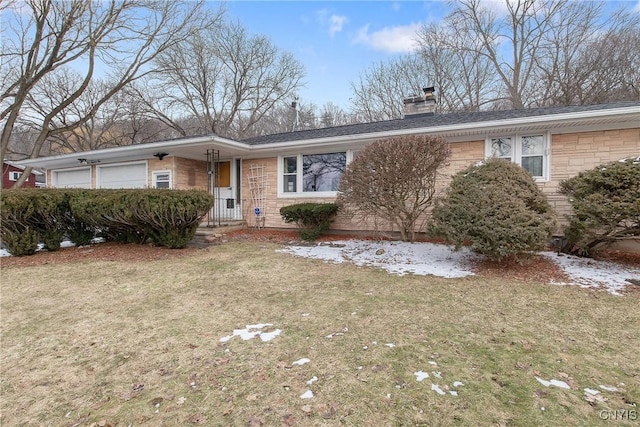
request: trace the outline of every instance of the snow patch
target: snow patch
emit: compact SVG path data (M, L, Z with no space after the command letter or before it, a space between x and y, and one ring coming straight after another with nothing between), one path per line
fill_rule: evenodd
M640 277L640 268L634 268L620 264L605 261L601 261L569 255L558 256L555 252L542 252L541 254L549 258L562 268L572 281L570 284L588 288L598 287L603 287L610 293L614 295L620 295L620 291L629 284L628 279ZM554 283L562 285L563 283Z
M301 366L310 362L310 359L306 358L302 358L300 359L293 362L292 361L292 365L297 365Z
M439 385L433 384L431 384L431 390L436 392L437 393L441 395L445 395L446 393L441 389Z
M547 381L536 376L536 380L543 385L547 387L553 386L565 389L570 389L570 387L566 382L558 380L552 379L549 381Z
M413 374L416 376L416 380L419 382L423 381L424 379L429 378L429 374L426 372L420 371L418 371Z
M464 383L460 381L456 381L453 383L453 387L457 387L464 386Z
M67 248L76 247L75 243L68 240L63 240L60 244L60 248ZM0 248L0 257L8 257L12 256L9 251L3 248ZM103 238L94 238L91 240L91 244L103 243L106 240ZM46 251L43 243L39 243L36 248L36 252L42 251Z
M246 325L245 329L235 329L232 333L232 335L221 337L218 342L225 343L237 336L246 341L259 336L263 342L270 341L283 332L279 329L269 332L263 332L260 330L274 325L267 323L260 323L258 324L250 325Z
M430 275L448 278L458 278L475 274L472 270L475 263L484 258L464 248L457 252L452 251L449 246L429 243L414 243L391 241L371 241L349 240L347 241L337 241L330 244L323 243L313 246L290 246L277 251L303 257L320 259L330 262L342 263L348 261L360 266L370 266L384 269L390 273L401 275L407 274ZM629 283L627 279L640 277L640 269L604 261L599 261L567 255L558 256L555 252L541 252L540 254L549 258L560 266L571 279L571 283L553 283L558 285L569 284L584 287L603 287L615 295L619 295L621 290ZM365 294L373 296L370 291Z
M600 388L606 391L611 392L618 392L619 390L617 387L613 386L599 385Z
M589 394L592 395L596 395L600 393L600 391L598 390L593 389L589 388L584 388L584 392Z
M301 399L310 399L314 397L314 395L312 391L311 390L307 390L306 392L301 395L300 396Z
M318 377L317 376L313 376L311 379L306 382L307 385L311 385L318 380Z
M320 259L330 262L342 263L346 260L360 266L369 266L381 268L393 274L403 275L407 274L430 275L448 278L458 278L475 274L472 271L473 261L480 258L465 248L455 253L449 246L429 243L418 243L379 241L368 241L350 240L333 242L331 245L321 244L314 246L290 246L277 251L303 257Z

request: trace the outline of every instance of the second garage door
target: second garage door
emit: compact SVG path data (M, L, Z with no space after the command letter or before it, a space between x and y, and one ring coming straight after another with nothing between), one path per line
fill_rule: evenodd
M97 169L97 179L98 183L97 188L147 188L147 166L145 161L141 163L99 166Z

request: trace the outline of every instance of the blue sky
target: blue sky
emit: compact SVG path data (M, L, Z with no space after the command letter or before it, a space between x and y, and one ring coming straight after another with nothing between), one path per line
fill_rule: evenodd
M431 19L438 19L446 13L448 3L441 1L426 2L410 1L398 2L374 1L229 1L226 5L230 17L237 19L252 33L266 35L281 49L291 52L306 68L306 87L300 91L301 101L314 103L319 107L330 101L347 109L349 105L350 81L357 80L359 73L373 63L411 50L414 45L413 34L420 24Z
M266 35L281 49L291 52L306 68L306 87L299 92L302 102L313 102L319 107L330 101L345 109L349 109L350 82L357 80L359 74L373 63L410 51L413 45L413 33L424 22L437 21L445 15L449 9L447 1L250 1L232 0L225 3L230 17L239 20L251 33ZM623 6L640 11L640 0L608 1L611 6Z

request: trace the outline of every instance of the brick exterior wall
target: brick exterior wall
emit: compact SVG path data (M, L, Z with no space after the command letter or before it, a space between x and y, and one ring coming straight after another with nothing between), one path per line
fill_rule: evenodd
M209 179L207 162L177 157L167 157L162 160L154 159L148 160L148 178L147 180L149 188L153 186L153 172L156 171L170 170L172 173L172 188L181 190L190 189L208 190L208 181Z
M571 211L567 199L557 193L559 183L563 180L603 163L627 157L640 155L640 128L563 134L552 135L550 147L550 181L539 183L561 220ZM277 158L267 158L243 160L241 172L241 193L244 200L243 212L247 225L253 225L255 218L249 185L250 170L252 165L264 165L268 180L268 189L265 206L260 206L266 210L265 227L293 228L294 225L284 223L279 213L281 207L295 203L310 202L333 202L336 198L300 197L278 197L278 177ZM209 178L207 162L173 157L167 157L161 161L157 159L148 159L148 187L153 186L152 171L172 170L172 189L196 189L207 190ZM455 142L451 144L451 156L447 166L443 169L438 188L439 193L446 189L453 174L484 158L485 140L482 139L468 142ZM331 228L337 230L364 230L389 229L388 225L351 217L340 213ZM96 184L96 167L92 166L92 186ZM51 171L47 171L47 182L52 184Z
M557 212L560 223L564 223L564 217L572 211L567 198L557 193L561 181L576 175L582 171L591 169L601 164L628 157L640 155L640 128L630 129L552 135L551 146L551 172L549 181L539 184L547 196L552 206Z
M561 181L603 163L640 154L640 128L631 129L551 135L550 169L550 181L538 184L548 197L551 204L558 214L558 218L562 224L564 216L570 212L570 205L565 197L557 193L558 188ZM263 164L268 175L269 187L267 201L265 227L293 228L294 225L283 223L279 213L279 208L290 204L308 202L333 202L336 198L296 197L277 198L277 157L260 159L244 160L242 170L242 193L247 202L245 212L248 224L251 225L253 220L253 207L251 203L251 194L248 184L251 164ZM443 170L438 192L441 192L447 188L452 175L474 163L484 159L485 141L483 139L469 142L456 142L451 144L451 156L448 164ZM390 229L388 225L381 223L375 224L372 220L364 221L360 218L353 218L340 213L331 227L336 230L361 230L370 231L378 229Z
M249 177L251 165L264 165L268 178L268 194L266 202L266 208L265 227L294 228L296 225L284 223L279 213L281 207L297 203L313 202L322 203L335 201L335 197L320 198L316 197L278 197L277 158L258 159L244 160L242 168L242 190L243 198L247 200L245 212L248 225L253 225L253 206L251 202L251 193L249 187ZM443 179L440 186L441 190L445 189L452 175L471 164L484 158L484 141L473 141L456 143L451 146L452 154L448 165L443 171ZM389 225L380 221L376 222L370 218L368 220L339 213L331 228L337 230L362 230L369 231L390 229Z

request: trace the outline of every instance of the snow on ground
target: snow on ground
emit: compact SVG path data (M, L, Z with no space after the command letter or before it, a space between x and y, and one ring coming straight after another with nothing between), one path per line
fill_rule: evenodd
M393 274L403 275L409 273L421 275L432 275L441 277L452 278L464 277L472 274L473 262L480 258L465 248L457 252L452 251L449 246L426 243L416 243L381 241L368 241L350 240L348 241L339 241L311 246L289 246L279 252L291 253L298 256L322 259L326 261L339 263L350 261L359 266L370 266L382 268Z
M442 244L349 240L318 244L313 246L289 246L278 251L303 257L320 259L334 263L351 262L360 266L371 266L385 269L388 273L403 275L409 273L420 275L431 275L448 278L457 278L472 275L474 263L483 258L464 248L457 252L452 251L451 247ZM559 265L572 280L568 283L553 283L560 285L577 285L583 287L592 287L603 288L614 295L620 295L620 291L630 283L629 279L640 280L640 268L634 268L615 263L584 258L563 254L559 256L554 252L542 252L541 254ZM74 244L64 240L60 247L70 247ZM4 249L0 249L0 257L11 255Z
M68 240L65 240L60 243L60 247L62 248L66 248L75 247L74 243ZM0 257L8 257L12 255L4 248L0 248ZM103 238L94 238L91 243L101 243L105 241ZM43 243L39 243L37 247L36 251L43 251L44 249L44 245Z
M262 329L269 327L274 325L268 323L258 323L260 324L248 325L242 329L235 329L232 333L232 335L221 337L218 342L224 343L228 342L236 336L239 336L243 341L249 340L257 336L260 336L261 341L266 342L271 340L282 333L281 329L276 329L270 332L263 332Z
M391 273L401 275L409 273L420 275L431 275L448 278L454 278L472 275L473 264L482 258L463 247L459 252L453 252L451 247L442 244L350 240L323 243L313 246L290 246L278 251L303 257L321 259L332 263L352 262L357 265L382 268ZM553 252L542 252L541 255L546 256L560 266L571 279L571 283L561 283L586 287L602 287L612 294L619 295L623 287L629 284L628 279L640 280L640 268L627 267L620 264L567 255L558 255Z
M564 254L558 255L553 252L543 252L542 254L552 260L561 267L564 271L573 281L568 284L577 285L584 287L602 287L606 288L608 292L614 295L620 295L619 291L629 284L628 279L633 279L640 280L640 268L634 268L615 263L584 258ZM555 283L558 284L567 284L565 283Z

